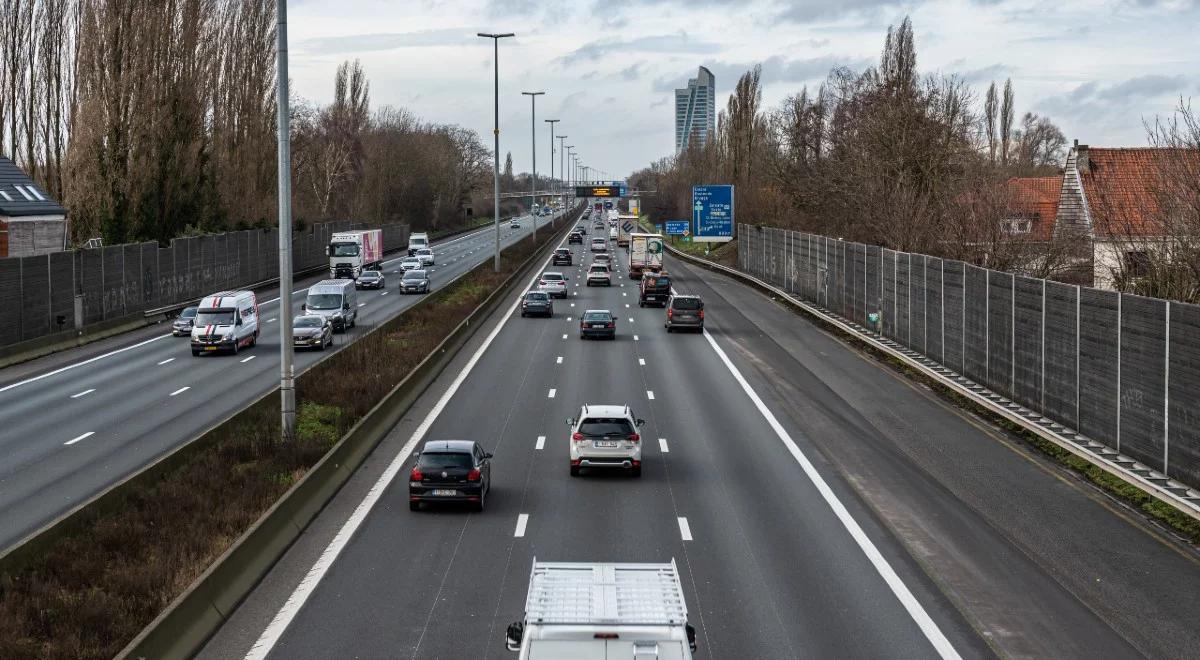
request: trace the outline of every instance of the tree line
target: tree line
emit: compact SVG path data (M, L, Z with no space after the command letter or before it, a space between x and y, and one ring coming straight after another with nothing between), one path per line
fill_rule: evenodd
M275 224L277 201L275 3L255 0L0 0L0 148L67 208L73 241L99 236L109 243L143 240L167 241L175 236ZM401 107L371 108L369 82L359 62L345 62L335 72L333 101L324 107L294 96L291 101L294 213L297 225L334 218L374 223L405 221L419 229L454 227L467 221L468 212L491 212L477 193L490 178L490 153L477 134L460 126L424 122Z
M954 75L919 74L911 22L907 18L897 27L888 29L879 64L860 72L836 67L814 93L806 87L774 108L763 108L760 66L742 75L717 119L717 130L705 145L692 139L687 149L633 174L631 186L659 191L645 208L661 218L690 217L691 187L698 184L735 183L739 217L750 223L793 228L896 249L961 259L995 268L1022 266L1038 275L1050 275L1070 263L1067 247L1039 246L1039 255L1029 255L1028 241L1005 231L999 220L1009 197L1004 182L1011 176L1055 175L1065 153L1066 137L1049 119L1027 112L1017 120L1012 82L990 86L980 113L975 90Z

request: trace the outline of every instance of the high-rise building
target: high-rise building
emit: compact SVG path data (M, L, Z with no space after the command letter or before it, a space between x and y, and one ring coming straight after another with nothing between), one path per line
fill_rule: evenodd
M686 149L693 136L698 139L700 145L707 143L709 137L715 130L715 77L707 68L700 66L697 77L688 81L687 88L675 89L675 139L676 153Z

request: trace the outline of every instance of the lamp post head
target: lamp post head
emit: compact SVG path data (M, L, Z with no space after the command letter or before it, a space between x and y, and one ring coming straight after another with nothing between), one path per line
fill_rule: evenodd
M523 91L520 93L523 95L527 95L533 97L540 95L544 95L546 93L543 91L533 92L529 92Z
M490 38L497 39L501 38L512 37L516 35L513 33L477 33L477 36L486 38Z

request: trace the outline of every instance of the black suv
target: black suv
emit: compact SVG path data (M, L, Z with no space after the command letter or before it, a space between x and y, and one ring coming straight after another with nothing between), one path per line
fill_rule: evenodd
M419 509L421 502L468 502L477 512L484 509L485 499L490 489L490 461L492 454L485 452L476 442L467 440L430 440L425 443L410 473L409 491L410 509L414 511Z
M563 248L559 248L555 250L552 259L552 265L558 266L560 265L564 265L568 266L573 265L572 255L569 249Z
M573 244L583 244L583 235L577 231L572 231L568 238L568 245Z

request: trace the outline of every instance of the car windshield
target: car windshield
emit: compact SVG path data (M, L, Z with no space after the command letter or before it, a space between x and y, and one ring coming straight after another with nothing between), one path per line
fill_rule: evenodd
M311 316L300 316L295 318L293 323L295 328L318 328L323 326L324 322L321 317Z
M341 294L309 294L306 303L308 309L322 310L335 309L339 309L341 302Z
M360 252L359 244L354 243L333 243L331 246L331 256L340 257L351 257L358 256Z
M421 280L425 278L425 270L410 270L404 274L403 279L406 280Z
M590 311L584 313L583 319L590 321L607 321L611 319L611 313L606 311Z
M671 306L675 309L690 310L697 310L702 307L702 303L699 299L691 298L676 298Z
M230 325L234 323L234 310L202 310L197 312L195 323L197 326L220 325Z
M627 436L633 433L634 429L629 420L622 418L587 418L582 421L579 428L579 432L587 436Z
M418 462L418 467L423 470L443 470L449 468L453 468L470 469L474 467L473 461L471 455L467 453L441 453L425 452L420 455Z
M187 307L180 313L180 318L185 319L190 319L195 317L197 313L198 309L197 307Z

